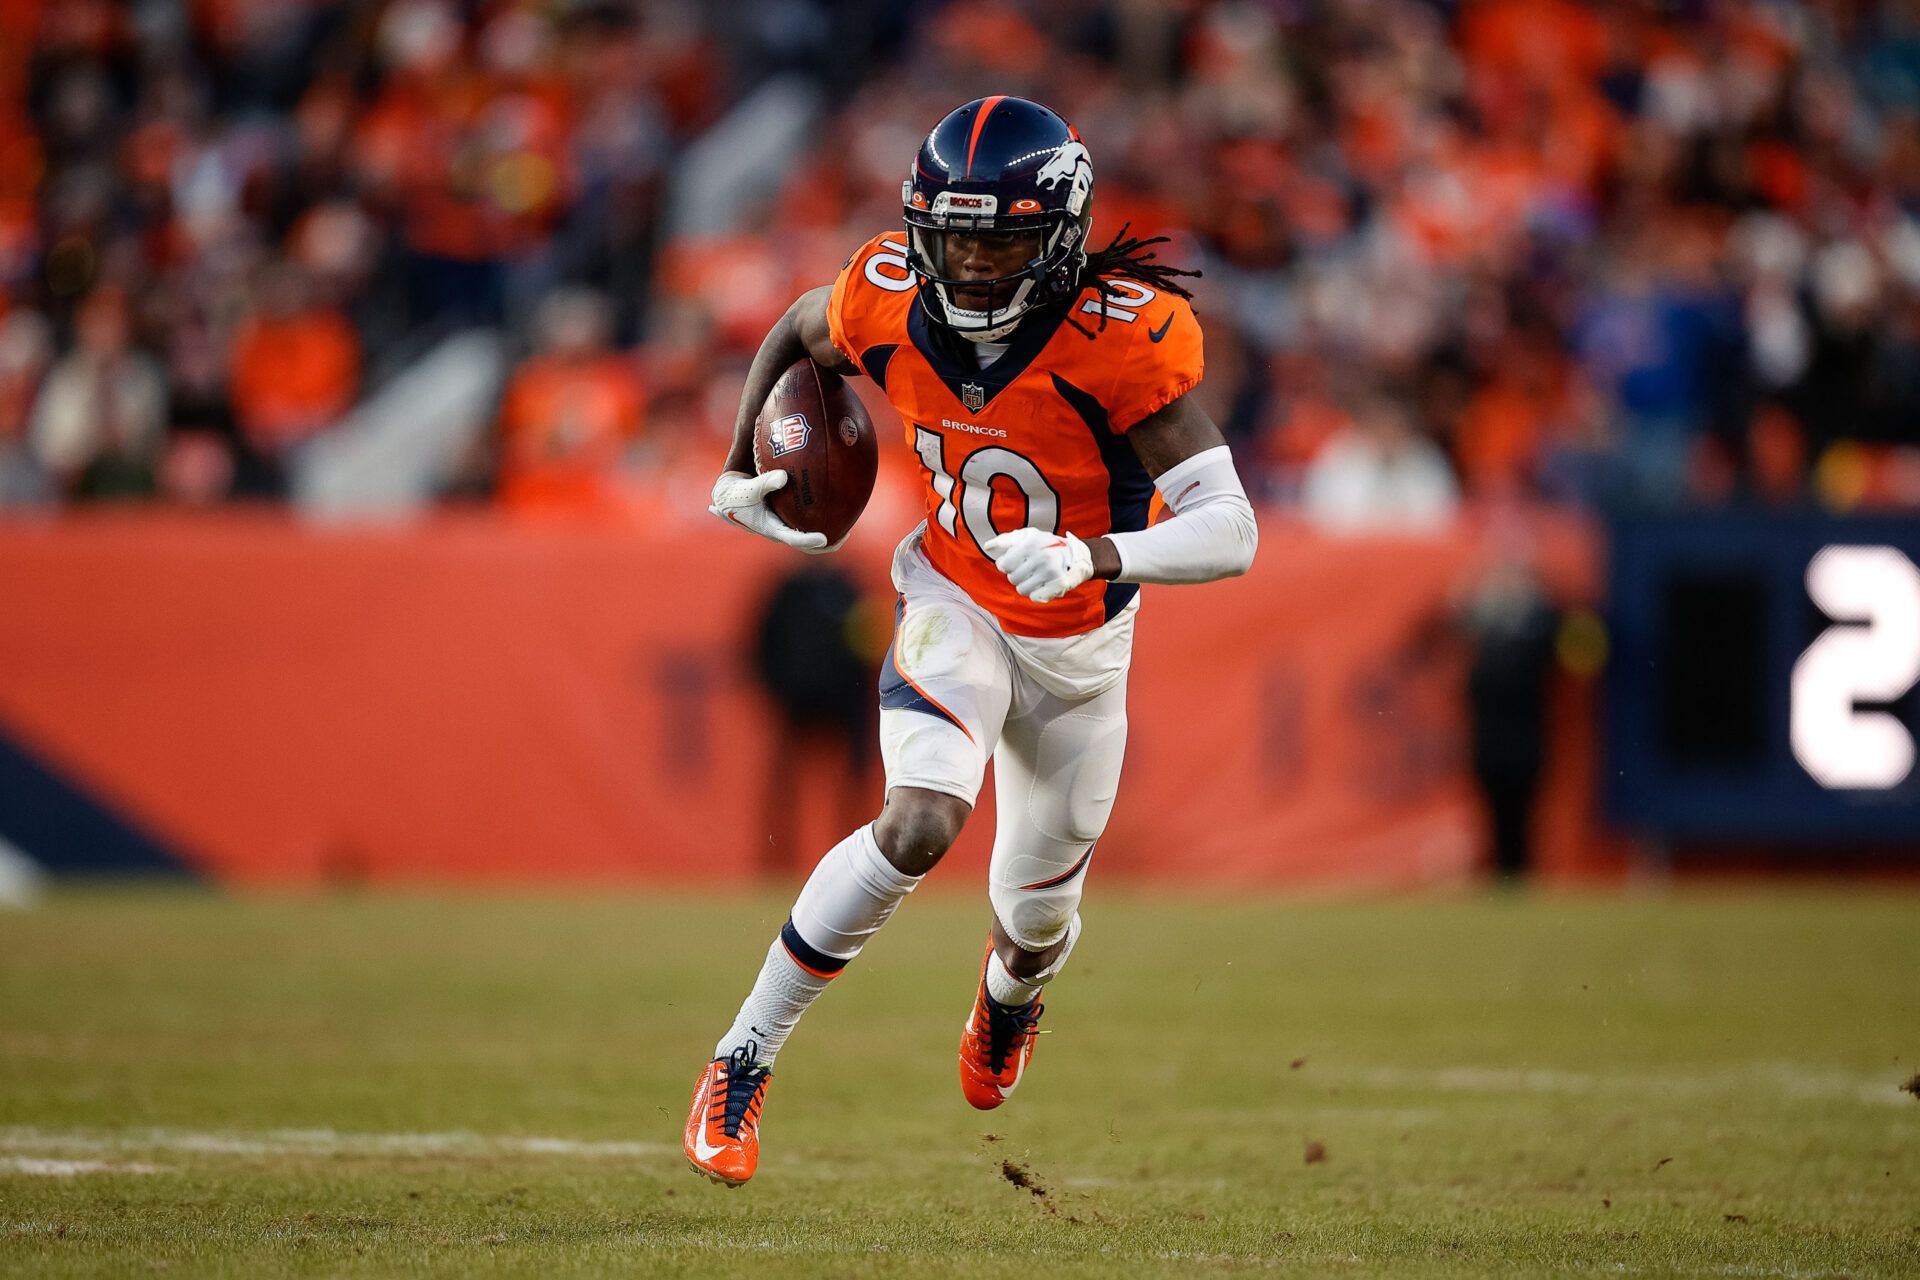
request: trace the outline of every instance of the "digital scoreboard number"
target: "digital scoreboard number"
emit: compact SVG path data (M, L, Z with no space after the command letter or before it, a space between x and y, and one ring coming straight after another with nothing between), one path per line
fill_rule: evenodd
M1628 830L1674 839L1782 844L1920 844L1920 521L1713 515L1625 520L1613 527L1608 612L1613 644L1602 716L1608 816Z

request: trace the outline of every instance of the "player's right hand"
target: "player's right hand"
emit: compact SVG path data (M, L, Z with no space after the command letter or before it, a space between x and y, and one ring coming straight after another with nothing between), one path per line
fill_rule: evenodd
M766 538L811 554L817 554L831 549L824 534L801 532L784 523L766 504L767 495L783 487L789 481L786 470L772 470L756 475L735 471L724 471L714 484L709 511L713 515Z

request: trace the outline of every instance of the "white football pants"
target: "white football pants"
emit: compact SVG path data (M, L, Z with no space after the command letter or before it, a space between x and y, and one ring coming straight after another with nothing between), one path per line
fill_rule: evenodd
M1007 642L992 616L929 567L901 582L902 603L881 679L881 742L888 787L922 787L975 803L989 757L994 761L998 806L988 892L997 917L1011 939L1024 950L1042 951L1066 937L1076 916L1094 843L1102 835L1115 799L1126 742L1125 675L1102 692L1077 700L1060 697L1039 684Z

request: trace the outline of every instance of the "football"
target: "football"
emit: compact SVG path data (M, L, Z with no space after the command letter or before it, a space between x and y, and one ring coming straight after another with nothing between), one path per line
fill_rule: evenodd
M877 469L877 442L871 421L862 404L840 376L804 358L787 369L776 382L755 420L754 454L757 471L787 470L789 483L769 496L768 503L778 517L796 530L824 533L831 543L838 543L851 530L872 495Z

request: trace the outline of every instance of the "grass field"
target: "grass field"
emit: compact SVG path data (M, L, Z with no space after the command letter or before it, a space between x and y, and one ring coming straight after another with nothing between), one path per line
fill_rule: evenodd
M809 1016L782 1058L768 1102L760 1177L736 1192L694 1178L677 1146L692 1082L785 913L786 895L739 899L358 897L262 900L129 888L61 892L36 914L0 916L0 1275L937 1275L1001 1277L1267 1271L1304 1275L1920 1275L1920 1101L1900 1088L1920 1070L1920 897L1798 890L1711 895L1216 902L1152 900L1096 886L1083 947L1050 998L1049 1028L1019 1097L997 1113L972 1113L959 1098L952 1058L984 938L983 906L960 893L917 897Z

